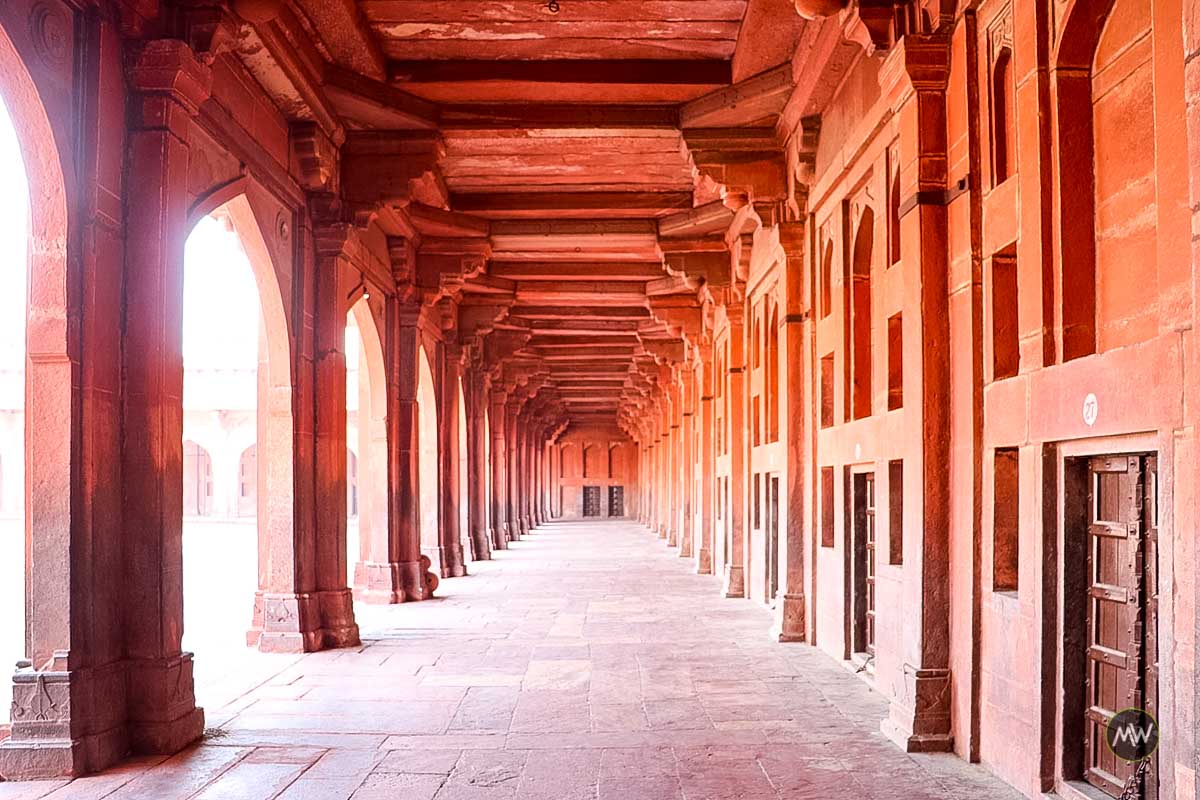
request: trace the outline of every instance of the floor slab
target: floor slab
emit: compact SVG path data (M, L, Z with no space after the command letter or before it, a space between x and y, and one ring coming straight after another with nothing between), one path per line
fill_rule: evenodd
M802 644L779 644L768 639L769 611L752 601L723 599L714 578L692 574L689 565L643 527L624 521L547 524L490 561L471 564L471 576L443 581L436 600L396 606L357 606L364 644L358 648L286 658L244 653L227 680L210 685L205 696L210 726L202 743L170 759L136 760L108 773L67 783L0 783L0 800L274 800L575 800L755 800L837 800L1016 800L1020 795L983 771L952 756L908 756L878 733L887 705L869 686L823 654Z

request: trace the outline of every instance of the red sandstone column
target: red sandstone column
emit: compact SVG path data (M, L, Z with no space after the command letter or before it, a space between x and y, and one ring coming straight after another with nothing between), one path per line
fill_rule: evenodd
M389 319L392 350L390 357L394 383L392 387L395 397L389 409L389 426L394 432L392 447L396 450L394 479L391 486L392 518L396 549L396 566L405 600L425 600L432 594L422 561L419 479L420 462L418 391L418 359L423 358L419 322L421 306L398 300Z
M729 353L730 475L730 502L727 511L731 516L729 559L725 566L723 593L728 597L745 597L744 569L745 547L744 522L746 518L745 497L745 466L747 462L744 412L745 400L744 360L745 354L744 307L740 302L727 305L725 309L729 322Z
M714 508L715 440L713 434L715 429L713 372L715 368L711 340L706 339L702 347L701 362L700 410L701 448L699 468L701 472L701 526L698 532L697 560L696 569L699 574L711 574L713 570L712 554L714 545Z
M464 396L467 402L466 417L467 422L468 480L468 498L469 528L471 539L472 555L475 560L486 560L491 558L491 547L487 525L487 490L486 481L487 469L485 443L486 432L484 426L486 410L483 400L485 396L484 377L478 370L468 369L464 377Z
M681 452L681 429L682 413L679 384L674 367L671 372L671 382L668 409L669 416L667 434L668 449L667 494L667 546L677 547L679 543L680 526L681 492L680 473L682 465Z
M521 528L518 510L518 459L519 451L517 431L517 418L521 401L515 396L510 396L504 411L505 423L504 427L505 437L504 453L506 458L504 474L506 480L505 505L506 528L509 541L517 541L524 532Z
M949 42L945 36L908 34L896 47L883 64L879 80L898 117L902 196L917 196L917 205L900 219L901 247L905 268L904 308L919 310L919 337L904 337L905 382L919 402L906 405L904 505L905 521L903 585L904 607L920 611L905 618L902 632L905 686L897 688L888 717L881 726L886 734L909 751L948 750L951 746L950 701L948 572L949 446L949 395L947 226L946 207L940 202L922 201L924 197L940 197L946 186L946 154L945 91L948 76Z
M137 687L127 695L129 744L135 752L173 753L201 736L204 716L195 706L191 654L181 651L183 607L182 566L182 312L184 244L188 228L187 164L190 120L208 93L210 74L182 41L164 40L147 43L128 75L133 89L138 92L129 142L125 306L128 312L123 345L125 369L122 467L124 487L124 537L125 643L128 687Z
M681 464L677 477L681 487L680 515L681 513L679 554L681 558L692 558L694 553L694 514L695 500L694 496L695 476L695 376L693 364L689 361L682 370L683 380L683 406L681 414L680 442Z
M314 235L317 258L311 262L313 277L314 328L311 353L302 347L301 359L311 358L311 368L295 371L306 379L298 379L294 392L312 391L314 412L313 459L304 459L297 441L295 471L301 473L307 460L313 469L315 528L315 541L304 542L315 554L316 592L297 595L295 587L265 585L259 595L262 613L259 646L266 651L314 650L325 646L340 647L358 645L359 635L353 612L353 597L347 583L347 481L346 368L344 348L346 325L345 288L339 280L343 272L339 259L343 257L347 226L339 226L334 236ZM315 624L315 631L300 623L299 638L295 631L297 619ZM292 525L299 530L305 527L296 513ZM285 549L275 545L277 553Z
M805 226L802 221L779 225L780 240L787 257L784 279L785 284L784 333L781 357L784 362L780 428L782 439L786 444L785 478L787 486L784 509L785 579L777 597L774 633L782 641L804 641L806 618L804 579L805 516L808 503L809 438L811 434L811 404L807 403L806 368L812 326L805 266Z
M490 393L490 428L492 439L491 455L492 463L492 518L493 522L492 539L495 549L506 549L509 536L506 465L507 461L506 448L507 392L494 386Z
M459 422L459 389L462 371L462 349L457 343L446 343L441 346L443 375L439 418L439 464L441 471L441 497L440 532L442 577L460 577L467 574L461 540L460 499L464 487L459 486L460 464L460 438L463 434Z

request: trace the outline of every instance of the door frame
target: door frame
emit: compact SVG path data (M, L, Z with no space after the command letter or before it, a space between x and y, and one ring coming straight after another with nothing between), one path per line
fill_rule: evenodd
M1042 553L1042 647L1050 652L1043 652L1042 687L1042 761L1040 771L1043 792L1053 791L1070 800L1109 800L1109 796L1084 781L1079 773L1082 739L1068 714L1076 714L1072 704L1079 701L1065 698L1067 693L1083 694L1083 679L1068 681L1068 669L1077 668L1078 652L1075 665L1067 662L1072 659L1072 647L1064 644L1064 635L1078 625L1067 619L1067 582L1079 579L1066 571L1071 554L1067 546L1068 502L1077 501L1081 489L1086 502L1086 486L1072 485L1071 467L1081 464L1086 472L1086 460L1098 456L1154 456L1157 462L1158 616L1157 636L1159 672L1157 715L1160 731L1158 797L1167 799L1174 791L1174 725L1170 700L1176 693L1172 654L1174 647L1172 588L1173 580L1174 436L1170 433L1146 432L1044 444L1043 461L1046 473L1040 485L1047 496L1043 498L1045 522L1053 507L1055 536L1045 543L1046 551Z

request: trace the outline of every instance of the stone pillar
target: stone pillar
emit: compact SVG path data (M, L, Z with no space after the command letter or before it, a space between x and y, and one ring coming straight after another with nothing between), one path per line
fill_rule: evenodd
M519 487L518 468L519 452L517 422L520 404L520 400L511 395L504 408L505 426L505 446L504 451L506 458L504 474L506 480L505 505L506 528L509 541L517 541L524 532L521 527L519 510Z
M699 408L699 421L701 433L699 467L701 474L700 496L701 510L701 522L698 537L696 569L699 574L711 574L713 570L713 558L714 536L715 451L714 374L715 367L711 340L706 340L702 348Z
M901 217L900 237L904 271L904 309L919 309L916 320L905 319L906 328L915 324L918 335L904 337L905 396L918 399L905 409L904 544L903 607L920 610L902 620L903 685L898 687L882 730L908 751L950 750L950 701L948 576L949 528L949 399L947 213L941 197L946 187L946 148L945 96L949 67L949 42L946 36L910 34L899 42L881 68L880 83L898 118L902 196L915 196L917 203Z
M693 558L695 550L694 541L694 525L695 447L694 441L695 411L695 375L692 363L688 362L682 370L683 380L682 396L683 404L681 413L680 442L681 463L677 478L681 487L680 515L681 513L679 553L680 558Z
M507 490L508 484L506 473L507 459L506 449L507 393L493 386L489 396L490 404L490 428L492 439L491 453L492 465L492 514L493 528L491 532L493 545L497 549L507 549L507 543L510 539L509 535Z
M780 239L787 258L784 268L785 302L783 322L784 330L781 358L784 364L780 427L781 436L786 446L785 478L786 482L784 544L785 576L776 598L774 633L780 641L806 641L805 567L806 515L809 504L810 437L812 424L806 366L810 361L808 354L812 346L812 326L804 256L805 225L801 221L779 225Z
M464 487L460 487L460 437L464 434L459 425L459 389L462 372L462 349L457 343L444 343L442 347L442 378L438 436L442 491L439 500L441 505L440 530L442 577L459 577L467 575L461 539L460 499Z
M668 459L666 476L667 514L666 534L668 546L675 547L679 546L681 497L680 471L682 466L681 459L681 429L682 413L679 384L673 368L671 387L669 392L667 437Z
M421 543L421 516L419 482L420 464L420 423L417 393L418 379L418 359L423 358L419 323L421 306L398 299L389 318L391 351L389 355L392 374L394 399L390 400L389 417L396 467L390 489L392 507L391 522L400 587L408 601L428 599L432 593L422 560Z
M314 333L311 372L304 370L305 380L297 381L296 392L312 391L314 412L313 450L315 531L315 593L307 597L300 595L294 601L298 609L315 599L319 628L309 633L302 624L300 640L287 629L279 630L279 616L286 617L293 599L285 592L274 591L285 587L268 587L272 592L259 594L265 611L259 645L262 650L293 651L358 645L359 635L353 612L353 594L347 585L347 446L345 337L346 331L345 287L339 279L344 273L339 260L343 258L347 226L339 226L339 236L315 236L318 257L313 264ZM301 458L297 448L295 470L300 470L307 459ZM260 465L266 448L259 447ZM298 429L307 427L301 419Z
M182 41L163 40L147 43L129 72L130 86L136 93L129 139L125 306L129 311L123 343L125 369L122 469L124 488L124 538L125 646L128 686L127 729L131 750L143 753L174 753L202 735L204 715L195 705L191 654L182 651L183 610L182 515L182 322L184 245L188 228L187 166L190 120L208 94L210 74ZM32 692L44 692L40 684L27 687ZM14 725L14 740L25 734ZM71 705L83 698L61 698ZM61 671L70 666L64 654Z
M467 370L464 376L464 394L467 404L466 414L467 428L468 476L468 516L473 560L487 560L491 558L491 543L487 526L487 489L486 482L487 470L485 440L486 435L485 422L486 408L484 402L486 391L484 384L486 379L477 370Z
M725 566L723 590L726 597L745 597L744 565L745 553L744 523L747 515L745 504L745 466L747 462L744 407L745 403L745 350L744 305L739 301L725 306L729 327L729 373L730 493L728 513L731 517L729 559Z

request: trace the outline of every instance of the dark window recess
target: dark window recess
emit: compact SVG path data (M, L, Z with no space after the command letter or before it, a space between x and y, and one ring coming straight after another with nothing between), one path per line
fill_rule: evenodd
M830 353L820 359L820 424L822 428L831 427L834 423L834 383L835 377L834 354Z
M992 323L993 381L1018 375L1019 369L1018 276L1015 246L1010 246L992 256Z
M834 484L835 476L833 467L823 467L820 474L821 482L821 547L834 547Z
M888 335L888 410L900 409L903 405L903 346L902 315L898 313L888 319L887 331Z
M1019 456L1016 448L1002 448L995 451L994 461L993 528L993 591L1015 591L1018 587L1019 495Z
M903 498L904 494L903 479L903 460L893 460L889 462L888 477L889 526L888 530L889 544L888 563L891 565L901 565L903 561Z

